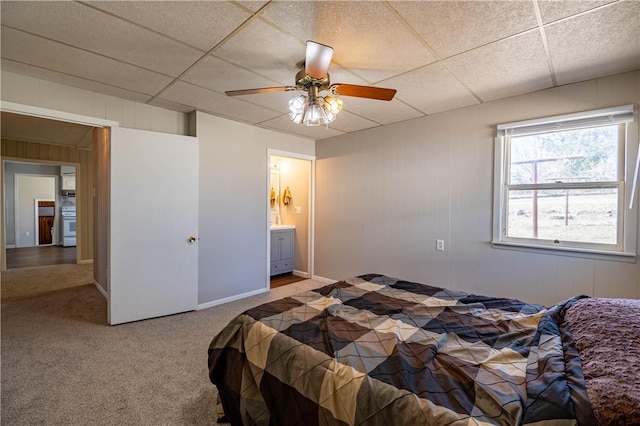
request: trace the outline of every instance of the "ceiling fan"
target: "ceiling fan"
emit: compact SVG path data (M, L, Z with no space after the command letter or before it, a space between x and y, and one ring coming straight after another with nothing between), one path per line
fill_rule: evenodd
M293 91L299 91L305 93L289 100L289 118L297 124L301 123L308 126L327 125L334 120L342 108L343 102L336 96L350 96L388 101L392 100L397 90L393 89L338 83L330 84L328 70L333 54L333 48L310 40L306 44L306 53L304 63L300 64L300 70L295 77L296 85L227 91L225 93L230 96ZM321 91L329 91L332 96L320 96Z

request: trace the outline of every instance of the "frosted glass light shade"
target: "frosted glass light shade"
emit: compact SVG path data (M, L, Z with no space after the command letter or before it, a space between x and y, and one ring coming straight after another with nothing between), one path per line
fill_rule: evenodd
M309 97L301 95L289 100L289 117L295 124L303 124L307 126L313 126L326 125L334 121L338 113L342 108L342 100L329 96L325 97L319 96Z
M303 95L300 95L289 100L289 111L290 109L289 117L294 123L299 124L301 123L306 108L307 102L307 97Z

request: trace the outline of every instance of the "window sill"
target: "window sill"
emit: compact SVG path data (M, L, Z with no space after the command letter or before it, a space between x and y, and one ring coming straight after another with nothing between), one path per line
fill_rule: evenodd
M637 253L621 252L577 248L557 247L543 246L530 244L496 241L492 241L492 247L496 249L513 250L523 251L533 253L558 255L559 256L575 257L602 260L623 262L628 263L637 263Z

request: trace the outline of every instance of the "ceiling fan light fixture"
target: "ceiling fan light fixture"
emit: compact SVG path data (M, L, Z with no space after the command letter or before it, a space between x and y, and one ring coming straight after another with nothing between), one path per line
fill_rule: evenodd
M307 107L307 97L303 95L299 95L289 100L289 111L290 109L289 117L294 123L299 124L301 123L304 114Z
M343 102L341 99L334 97L330 96L326 96L324 99L325 101L329 106L331 112L335 115L336 115L341 111L343 106Z
M331 114L323 97L317 97L310 101L303 115L302 124L309 126L315 126L324 125L329 123L335 119L335 115Z
M342 101L337 98L329 96L325 97L318 95L318 88L314 87L309 90L308 96L302 95L297 96L289 100L289 117L294 123L309 126L327 125L335 120L338 113L342 108Z
M226 91L227 96L250 95L260 93L288 92L296 90L305 93L289 99L289 117L294 123L309 126L327 125L335 120L338 113L342 110L343 102L336 96L350 96L388 101L392 100L397 90L383 88L340 83L330 84L328 69L333 55L333 48L323 44L308 40L306 44L306 57L295 77L295 86L285 86ZM331 95L324 97L319 95L320 91L329 91Z

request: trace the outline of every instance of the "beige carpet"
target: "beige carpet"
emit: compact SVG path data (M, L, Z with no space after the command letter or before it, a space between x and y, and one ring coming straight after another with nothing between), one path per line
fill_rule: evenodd
M2 303L26 298L50 292L50 291L73 287L85 284L93 283L93 264L65 264L61 265L47 266L14 269L10 269L1 273L1 299Z
M318 281L306 280L272 290L268 293L204 310L115 326L106 326L107 310L106 301L93 285L70 288L1 304L1 364L2 370L1 425L216 425L215 405L216 391L207 376L207 349L212 338L232 317L253 306L301 291L322 286Z

